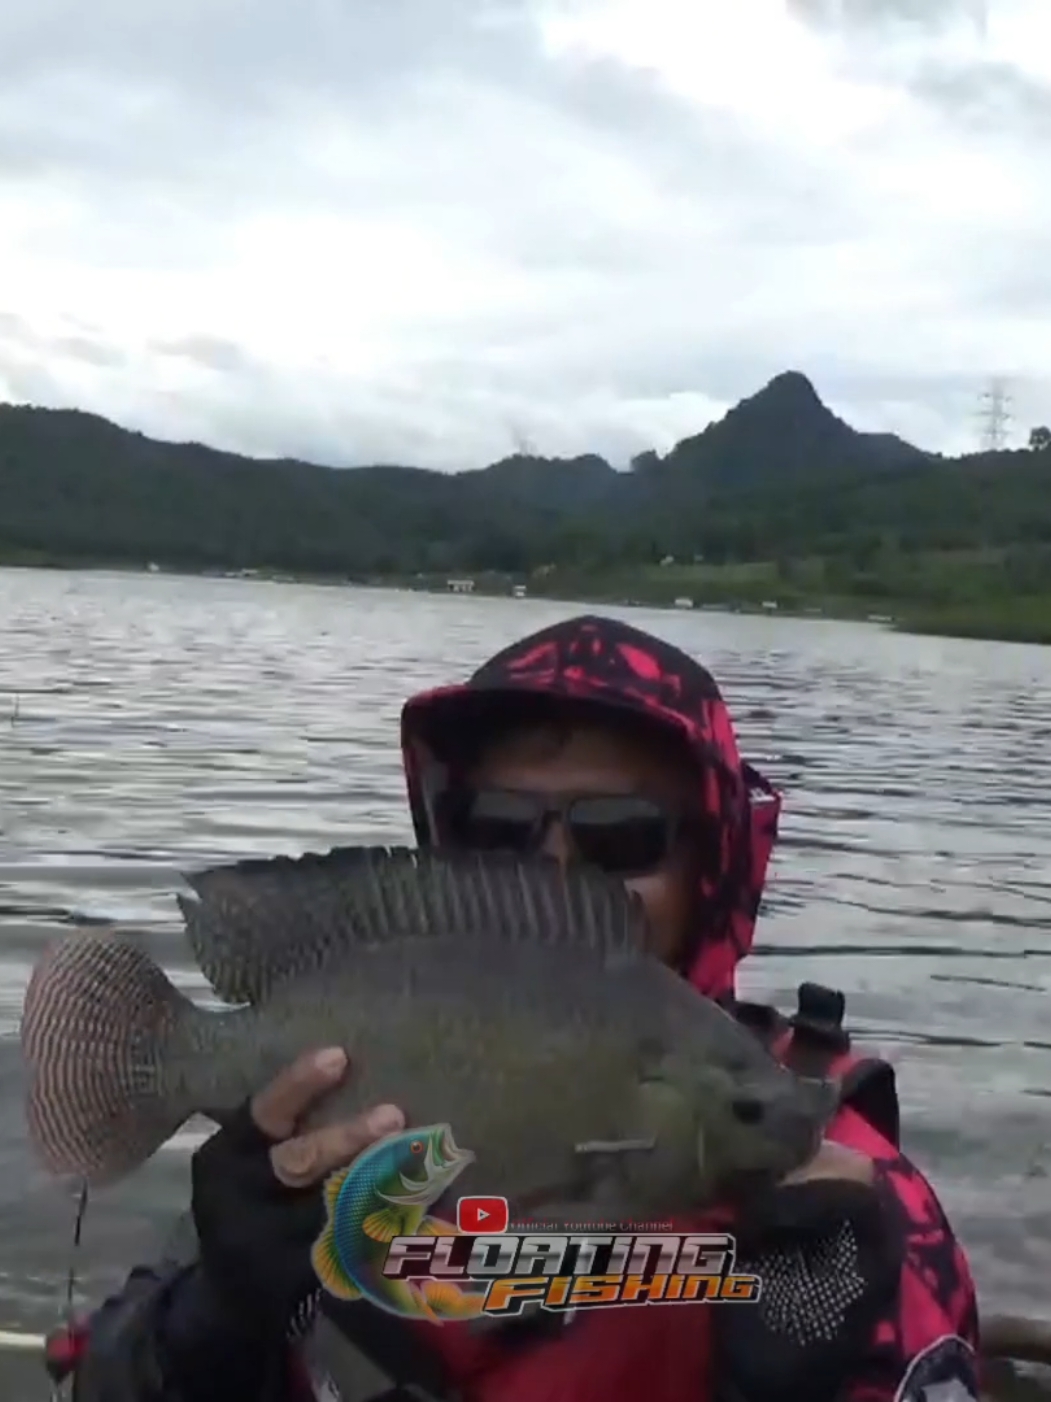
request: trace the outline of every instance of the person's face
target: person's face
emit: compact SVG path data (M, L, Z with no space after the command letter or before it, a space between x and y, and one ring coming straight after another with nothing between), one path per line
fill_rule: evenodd
M517 732L489 747L468 778L471 788L537 796L546 800L611 796L633 796L654 802L670 813L681 812L696 792L687 763L674 764L670 757L643 742L603 730L584 727L556 735L541 727ZM664 962L674 965L685 941L694 901L688 851L679 843L656 869L626 879L627 886L642 898L648 919L652 949ZM541 848L564 863L575 858L572 835L559 817L550 818Z

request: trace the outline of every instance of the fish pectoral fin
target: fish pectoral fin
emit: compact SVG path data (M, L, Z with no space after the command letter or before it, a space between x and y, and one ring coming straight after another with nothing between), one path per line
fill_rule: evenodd
M415 1234L419 1236L458 1236L463 1234L455 1225L433 1217L427 1216L419 1223Z
M403 1214L391 1205L369 1214L362 1223L362 1229L368 1237L379 1242L388 1243L397 1237L405 1234Z

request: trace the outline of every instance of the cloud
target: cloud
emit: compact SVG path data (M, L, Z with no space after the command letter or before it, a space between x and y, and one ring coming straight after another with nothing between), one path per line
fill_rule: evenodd
M207 0L145 10L127 0L41 0L0 13L0 248L7 292L0 319L0 391L13 398L89 408L151 433L269 455L297 454L342 464L399 460L454 469L486 462L525 438L541 451L603 451L619 462L645 446L667 447L788 366L807 371L832 407L863 427L893 431L948 452L974 443L977 396L987 375L1013 376L1019 431L1051 416L1046 354L1050 314L1051 12L1038 0L890 0L576 0L302 0Z

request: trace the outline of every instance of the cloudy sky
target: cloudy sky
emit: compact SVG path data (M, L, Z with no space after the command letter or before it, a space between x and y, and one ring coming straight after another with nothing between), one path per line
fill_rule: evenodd
M337 463L404 461L443 468L478 465L526 443L543 452L603 451L619 463L643 447L666 448L787 367L805 371L831 407L860 427L893 431L945 452L974 445L979 392L990 375L1010 376L1016 438L1051 417L1051 0L358 0L23 1L0 8L0 394L14 401L87 408L158 436Z

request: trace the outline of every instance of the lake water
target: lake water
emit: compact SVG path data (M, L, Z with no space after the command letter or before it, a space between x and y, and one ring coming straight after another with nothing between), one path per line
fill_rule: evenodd
M758 946L741 991L791 1007L798 982L810 978L845 989L854 1035L897 1065L908 1149L933 1178L971 1254L985 1307L1051 1315L1047 1286L1051 1196L1051 649L907 637L855 624L623 609L622 614L709 663L736 714L744 752L786 789L783 839L772 872ZM138 927L182 984L203 990L181 947L174 896L179 870L251 854L295 853L353 841L410 841L397 748L398 710L409 692L462 675L514 637L580 610L568 605L131 574L0 571L0 1328L51 1326L70 1261L73 1206L29 1161L22 1132L16 1029L28 971L46 940L76 921L115 919ZM153 1244L188 1197L188 1139L184 1136L127 1185L93 1198L77 1263L81 1288L95 1299Z

